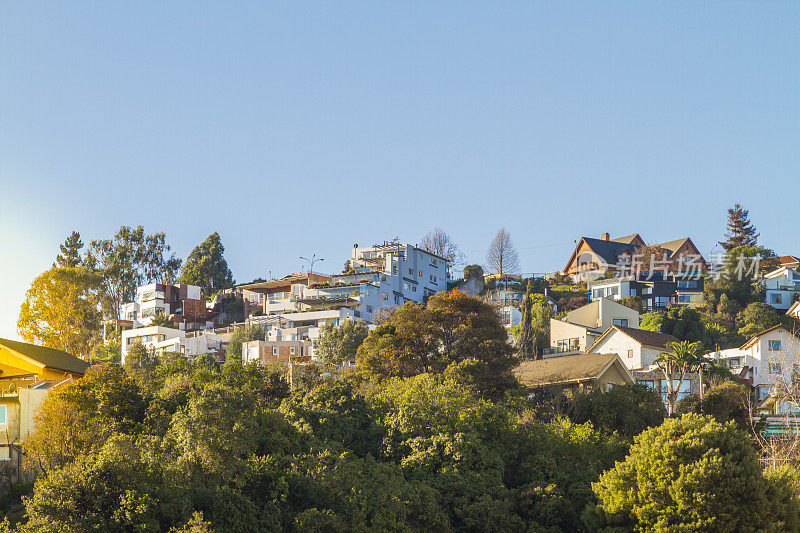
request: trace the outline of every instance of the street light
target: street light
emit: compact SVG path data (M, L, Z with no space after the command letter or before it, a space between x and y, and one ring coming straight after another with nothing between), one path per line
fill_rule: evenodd
M301 259L309 262L310 266L309 270L309 274L313 273L313 264L319 261L324 261L324 258L315 258L315 254L313 254L311 259L306 258L302 256L298 257Z

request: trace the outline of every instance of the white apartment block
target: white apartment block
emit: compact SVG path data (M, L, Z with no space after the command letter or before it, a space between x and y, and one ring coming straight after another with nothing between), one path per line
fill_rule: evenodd
M787 310L792 306L794 295L800 291L800 273L797 269L784 266L763 276L762 284L766 291L766 303L779 310Z
M800 339L783 326L778 325L754 336L739 348L725 350L709 353L706 357L728 362L733 370L743 377L751 380L758 400L766 398L774 389L776 385L798 386L800 378Z
M140 328L127 330L122 332L121 345L122 363L124 364L127 353L134 344L139 343L149 350L159 354L170 352L178 353L190 358L202 354L215 354L220 355L224 353L230 338L230 334L216 334L208 331L188 332L179 329L157 326L147 326Z

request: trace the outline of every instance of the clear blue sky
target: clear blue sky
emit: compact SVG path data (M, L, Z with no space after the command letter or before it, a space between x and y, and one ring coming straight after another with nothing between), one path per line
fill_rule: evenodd
M561 269L580 235L641 233L651 243L689 235L705 252L723 233L727 206L742 201L761 232L763 244L784 253L800 253L797 221L800 161L800 2L527 2L478 5L466 2L298 3L108 2L3 2L0 19L0 337L15 337L18 308L32 279L52 263L59 243L75 228L88 240L112 235L119 226L143 224L148 231L165 231L175 251L183 257L212 231L221 233L230 267L238 281L300 269L299 254L324 256L323 271L339 270L352 245L394 238L415 242L434 225L448 229L472 262L483 262L488 243L499 226L507 226L519 248L524 272Z

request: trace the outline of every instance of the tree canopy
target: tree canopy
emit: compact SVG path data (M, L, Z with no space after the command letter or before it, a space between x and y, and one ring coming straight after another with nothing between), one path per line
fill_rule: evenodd
M101 285L101 278L85 267L52 267L34 279L21 307L17 325L19 333L26 342L38 344L65 351L79 357L87 357L100 335L101 316L98 310L97 298Z
M234 285L233 276L223 255L224 249L219 234L215 231L201 243L193 249L182 269L179 282L187 284L199 286L203 297L208 298L212 296L218 291L230 288Z
M745 209L737 202L734 206L728 209L728 213L727 230L725 236L726 241L720 242L727 252L741 246L756 246L759 235L749 219L749 211Z
M601 519L610 527L640 531L752 531L759 530L792 531L800 527L796 493L789 489L786 477L780 475L772 477L765 475L752 444L732 423L722 425L707 417L688 413L680 418L669 419L661 426L647 430L638 437L627 458L602 475L593 488L598 497Z

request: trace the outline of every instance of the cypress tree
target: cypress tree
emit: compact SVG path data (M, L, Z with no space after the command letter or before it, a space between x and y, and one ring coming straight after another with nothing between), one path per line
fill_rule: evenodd
M740 204L736 203L732 208L728 209L728 215L727 232L725 235L726 241L719 243L728 251L734 248L745 245L750 246L756 246L759 235L756 229L751 223L749 219L749 211L743 208Z

